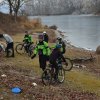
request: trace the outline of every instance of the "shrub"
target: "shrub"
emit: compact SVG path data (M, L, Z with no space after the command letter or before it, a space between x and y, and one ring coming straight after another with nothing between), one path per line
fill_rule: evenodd
M48 28L52 29L57 30L57 26L55 25L53 25Z

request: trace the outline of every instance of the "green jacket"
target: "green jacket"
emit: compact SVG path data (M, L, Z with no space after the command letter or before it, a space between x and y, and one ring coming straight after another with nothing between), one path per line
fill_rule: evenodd
M34 53L36 56L37 52L40 56L41 54L42 52L42 56L43 55L49 56L51 52L49 46L48 48L48 43L44 41L43 42L39 42L34 50Z
M31 35L25 35L24 40L25 42L32 43L33 42L32 39Z

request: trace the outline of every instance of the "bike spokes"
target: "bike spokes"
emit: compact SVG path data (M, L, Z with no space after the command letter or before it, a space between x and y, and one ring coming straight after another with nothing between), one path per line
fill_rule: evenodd
M42 77L42 81L44 85L50 85L51 81L51 73L49 69L47 69L43 72Z

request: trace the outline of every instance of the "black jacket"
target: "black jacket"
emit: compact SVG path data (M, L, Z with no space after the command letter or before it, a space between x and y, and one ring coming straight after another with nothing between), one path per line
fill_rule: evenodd
M48 43L48 41L49 39L47 34L43 34L44 38L44 41Z
M65 59L62 54L58 49L54 49L51 54L49 59L50 63L56 62L58 58L61 58L65 63Z

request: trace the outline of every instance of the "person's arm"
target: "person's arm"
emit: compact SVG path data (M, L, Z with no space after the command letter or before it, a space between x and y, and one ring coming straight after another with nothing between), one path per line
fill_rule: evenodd
M61 52L60 51L60 57L62 58L63 62L65 62L66 67L68 64L65 59Z
M29 35L29 42L31 42L32 44L33 40L32 42L32 37L33 36Z
M47 51L47 55L48 57L51 53L51 51L49 47L48 48L48 43L46 42L44 42L45 47Z
M47 42L49 39L48 34L47 36Z
M31 56L31 59L35 58L38 52L38 49L36 45L36 48L34 50L34 55Z
M62 53L60 51L59 54L63 61L66 62L66 61Z

